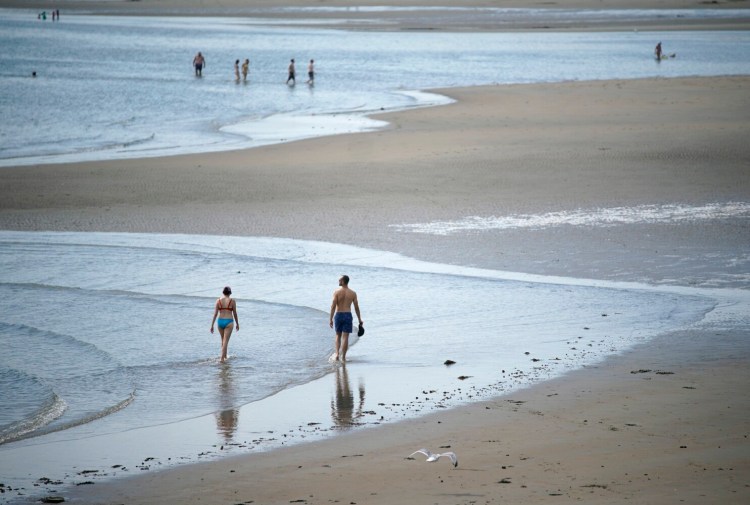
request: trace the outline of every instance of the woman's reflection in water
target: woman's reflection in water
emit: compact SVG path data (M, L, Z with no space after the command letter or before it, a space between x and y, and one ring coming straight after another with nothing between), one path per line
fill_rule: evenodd
M358 390L359 401L355 412L355 399L351 389L345 362L336 367L336 375L335 373L336 387L335 395L331 402L331 414L334 423L337 428L348 428L356 425L355 420L362 416L365 398L364 384L360 383Z
M231 442L237 427L239 410L235 408L236 392L234 384L234 373L231 366L227 364L223 364L219 367L218 380L218 390L219 410L215 414L218 433L222 435L227 443Z

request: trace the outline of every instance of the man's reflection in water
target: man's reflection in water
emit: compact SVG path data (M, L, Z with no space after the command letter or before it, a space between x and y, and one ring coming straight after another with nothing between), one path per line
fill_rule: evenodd
M362 416L362 412L364 405L365 395L364 385L360 383L358 390L359 401L355 412L355 399L351 389L347 371L346 364L342 364L336 368L335 381L336 379L336 390L334 398L331 401L331 413L335 426L341 428L349 428L356 424L355 420Z
M239 410L235 408L236 390L233 382L234 378L234 373L231 366L225 364L220 367L218 375L218 387L219 393L218 397L219 403L219 411L215 413L218 433L224 436L226 442L231 442L237 426Z

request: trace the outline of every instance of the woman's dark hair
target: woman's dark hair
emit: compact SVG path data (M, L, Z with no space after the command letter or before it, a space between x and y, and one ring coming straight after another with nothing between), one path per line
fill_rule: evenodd
M233 292L229 286L226 286L223 290L223 294L228 296L229 295Z

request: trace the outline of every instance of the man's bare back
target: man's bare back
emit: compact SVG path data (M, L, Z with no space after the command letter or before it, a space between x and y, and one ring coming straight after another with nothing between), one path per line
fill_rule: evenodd
M341 287L335 291L333 297L333 305L335 305L335 312L351 312L351 308L352 304L357 302L357 293L347 287Z

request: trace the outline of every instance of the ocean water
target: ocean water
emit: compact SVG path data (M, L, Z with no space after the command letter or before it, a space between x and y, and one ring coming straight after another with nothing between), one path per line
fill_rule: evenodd
M98 16L63 14L61 22L39 21L34 10L0 10L0 44L3 48L3 64L0 68L0 109L6 119L0 125L0 166L40 163L141 157L235 149L322 135L380 128L384 123L366 117L367 113L447 102L445 98L418 90L471 85L684 76L750 74L750 31L575 33L492 33L364 32L275 26L273 22L245 17L207 18ZM235 83L232 62L250 58L249 82ZM733 15L724 11L703 10L666 13L671 16L708 17ZM200 50L208 60L202 79L194 76L191 59ZM284 85L289 58L296 58L298 83L294 88ZM653 59L653 47L661 40L666 54L676 53L677 57L658 63ZM305 85L308 60L316 60L316 85ZM514 12L494 11L487 14L511 19ZM602 14L594 11L576 14L595 18ZM640 11L646 17L654 12Z
M629 224L666 224L691 223L731 218L746 219L750 217L750 204L746 202L707 203L697 206L684 204L646 205L631 207L622 207L587 209L577 209L573 211L560 211L541 214L531 214L496 216L472 216L450 221L436 221L424 223L394 224L390 227L403 232L437 235L447 235L460 232L523 229L535 230L564 226L612 227Z

